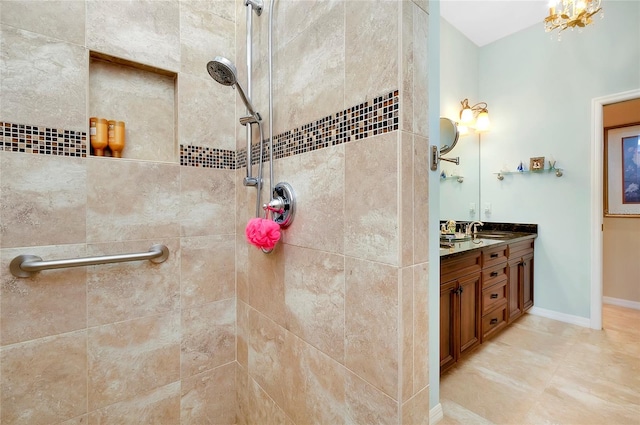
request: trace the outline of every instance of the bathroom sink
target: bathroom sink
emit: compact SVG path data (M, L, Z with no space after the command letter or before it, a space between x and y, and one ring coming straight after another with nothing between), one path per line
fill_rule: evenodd
M474 236L478 238L495 239L506 239L511 238L515 235L514 234L513 232L503 231L479 231L481 232L477 232Z
M454 234L441 234L440 237L440 241L443 242L455 242L466 241L471 239L471 235L467 235L463 233L456 233Z

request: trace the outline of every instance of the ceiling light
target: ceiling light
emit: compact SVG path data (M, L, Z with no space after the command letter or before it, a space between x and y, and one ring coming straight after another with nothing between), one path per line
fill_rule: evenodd
M545 18L544 23L546 32L550 32L559 28L558 36L560 40L560 33L568 28L574 29L576 27L583 28L593 22L592 17L599 12L602 18L604 15L601 6L601 0L551 0L549 4L549 16Z

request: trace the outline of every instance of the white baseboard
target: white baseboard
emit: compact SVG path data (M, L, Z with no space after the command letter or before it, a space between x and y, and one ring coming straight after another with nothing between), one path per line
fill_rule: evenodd
M429 423L430 425L435 424L444 418L444 415L441 402L440 404L439 402L435 407L431 408L429 414Z
M537 307L534 306L528 311L530 314L538 316L544 317L563 322L580 326L585 327L591 327L590 319L582 317L558 312Z
M622 307L638 310L640 310L640 302L622 299L603 296L603 303Z

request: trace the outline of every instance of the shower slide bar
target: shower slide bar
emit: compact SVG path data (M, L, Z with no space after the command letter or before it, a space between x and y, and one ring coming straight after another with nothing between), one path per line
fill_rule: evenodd
M169 250L165 245L159 244L151 245L149 252L110 255L90 257L44 261L40 257L32 255L20 255L14 258L10 264L10 271L16 277L29 277L42 270L75 267L135 261L148 260L157 263L162 263L169 257Z

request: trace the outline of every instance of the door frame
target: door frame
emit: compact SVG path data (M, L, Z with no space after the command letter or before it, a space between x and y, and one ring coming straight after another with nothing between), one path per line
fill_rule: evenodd
M604 130L603 123L603 109L605 105L634 99L640 98L640 89L636 89L592 99L591 175L591 212L590 216L591 244L590 321L590 327L594 329L602 329L603 270L603 204L604 200L603 193Z

